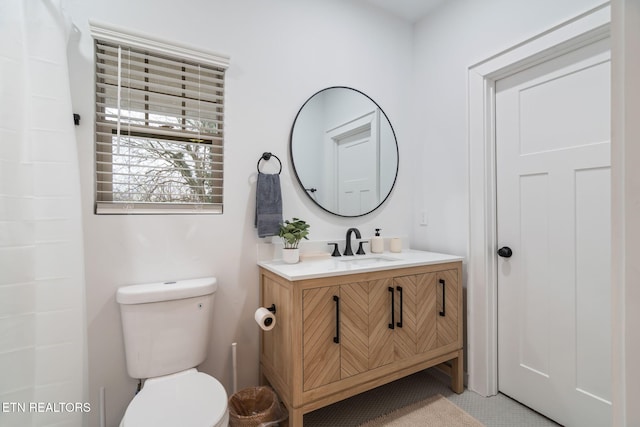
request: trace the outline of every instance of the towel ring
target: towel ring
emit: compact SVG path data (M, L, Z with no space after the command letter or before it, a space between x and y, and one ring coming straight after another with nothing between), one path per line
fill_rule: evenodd
M279 167L278 176L281 172L282 170L282 164L280 160L276 155L269 152L264 152L257 162L257 169L260 174L261 172L259 166L260 165L260 161L263 160L267 161L271 159L271 157L275 157L278 160L280 168Z

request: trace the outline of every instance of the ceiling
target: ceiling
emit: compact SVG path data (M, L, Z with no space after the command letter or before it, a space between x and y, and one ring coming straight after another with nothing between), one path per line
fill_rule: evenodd
M444 1L445 0L363 0L366 2L411 22L415 22L422 18L431 10Z

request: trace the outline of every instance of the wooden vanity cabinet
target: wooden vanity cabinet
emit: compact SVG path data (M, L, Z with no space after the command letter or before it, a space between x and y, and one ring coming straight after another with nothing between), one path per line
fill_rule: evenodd
M289 281L261 267L261 306L276 305L276 326L270 331L261 331L261 372L263 381L273 385L289 411L289 426L302 426L303 414L429 367L449 362L444 367L452 376L452 390L462 393L462 320L461 261L438 264L303 280Z

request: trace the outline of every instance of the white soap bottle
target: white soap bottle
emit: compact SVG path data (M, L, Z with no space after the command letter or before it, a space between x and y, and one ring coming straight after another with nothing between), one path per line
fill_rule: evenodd
M382 253L384 250L384 240L380 235L380 230L382 229L377 228L374 236L371 239L370 247L372 253Z

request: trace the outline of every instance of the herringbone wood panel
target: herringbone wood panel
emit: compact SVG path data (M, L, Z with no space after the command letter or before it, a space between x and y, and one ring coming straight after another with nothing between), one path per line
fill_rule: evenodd
M340 285L340 327L341 367L341 379L349 377L368 370L369 345L368 340L368 307L369 287L367 282Z
M436 348L438 344L437 341L437 324L435 319L437 315L436 308L436 273L428 273L416 276L418 295L417 299L418 305L417 313L418 318L417 323L417 337L418 352L422 353Z
M438 346L444 346L455 342L458 338L458 294L459 290L457 274L457 270L446 270L438 273L438 280L443 279L445 283L445 317L437 315L437 328ZM443 286L438 282L438 294L437 298L438 304L438 311L442 310L442 306L443 296L442 298Z
M369 311L368 315L369 321L369 369L380 367L393 362L394 358L393 337L393 330L388 326L391 321L391 295L387 288L392 284L391 279L385 279L369 281Z
M304 390L308 390L340 380L340 346L332 341L336 331L336 313L333 295L339 295L339 286L334 286L304 290L303 295L303 360Z
M417 351L417 283L415 275L394 278L395 304L395 316L396 324L394 332L394 352L395 360L401 360L415 355ZM402 314L402 322L401 326L399 325L401 312ZM400 297L400 287L402 290L402 301Z
M304 389L309 390L342 379L424 352L456 342L458 338L458 286L456 269L443 272L404 276L400 277L305 290L303 294L303 326L304 342L303 353ZM336 331L336 310L333 295L340 295L340 345L333 342ZM438 279L445 279L445 317L438 315L443 307L443 288ZM399 322L402 309L402 328L395 324L393 329L389 328L393 308L394 312L394 322ZM403 299L401 308L398 287L402 287ZM393 289L395 304L392 308L390 285Z

